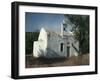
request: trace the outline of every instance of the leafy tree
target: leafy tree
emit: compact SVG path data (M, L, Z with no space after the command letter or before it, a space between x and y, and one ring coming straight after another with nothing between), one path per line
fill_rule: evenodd
M64 15L65 17L65 23L68 23L72 25L72 30L75 36L75 40L76 38L79 42L79 50L80 54L90 53L89 52L89 16L87 15L72 15L68 14L70 15ZM67 20L67 21L66 22L66 20Z

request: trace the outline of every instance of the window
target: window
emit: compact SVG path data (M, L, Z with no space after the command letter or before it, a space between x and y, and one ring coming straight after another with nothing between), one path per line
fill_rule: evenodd
M71 43L67 42L68 45Z
M63 30L66 31L67 31L67 24L63 24Z
M63 43L61 43L60 46L60 50L62 53L63 49Z
M66 31L66 28L62 29L65 31Z

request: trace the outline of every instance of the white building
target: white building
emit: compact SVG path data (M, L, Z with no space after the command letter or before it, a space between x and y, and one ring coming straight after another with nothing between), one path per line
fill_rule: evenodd
M66 24L63 23L62 27L61 25L61 33L57 33L57 32L42 28L40 31L39 38L38 36L38 41L34 41L33 48L33 56L36 57L40 57L51 58L55 58L68 57L75 56L73 55L77 56L79 51L78 52L79 48L79 42L76 40L75 40L72 32L66 30Z

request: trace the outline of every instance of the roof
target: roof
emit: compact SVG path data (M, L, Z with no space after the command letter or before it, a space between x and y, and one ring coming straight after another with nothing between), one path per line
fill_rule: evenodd
M56 32L50 29L44 28L48 35L49 34L53 34L51 35L55 36L53 35L61 37L61 34L58 32Z

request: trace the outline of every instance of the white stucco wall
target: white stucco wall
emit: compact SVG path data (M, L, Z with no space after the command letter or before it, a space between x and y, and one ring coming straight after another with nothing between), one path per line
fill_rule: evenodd
M65 43L64 45L65 41L60 37L62 36L59 36L56 34L51 33L48 38L48 48L49 48L57 53L57 55L58 55L61 57L66 57L66 56ZM64 47L62 53L60 50L61 47L60 46L61 43L63 43ZM53 56L52 55L52 57L53 57ZM57 56L57 57L58 57L58 56Z
M47 44L47 34L45 30L44 29L43 27L41 30L37 41L34 41L33 52L33 56L36 57L45 56L46 52Z
M34 41L33 48L33 56L36 57L40 57L39 45L38 41Z
M40 44L41 48L44 52L45 53L46 52L47 44L47 33L44 28L42 28L39 35L38 41L40 41Z

